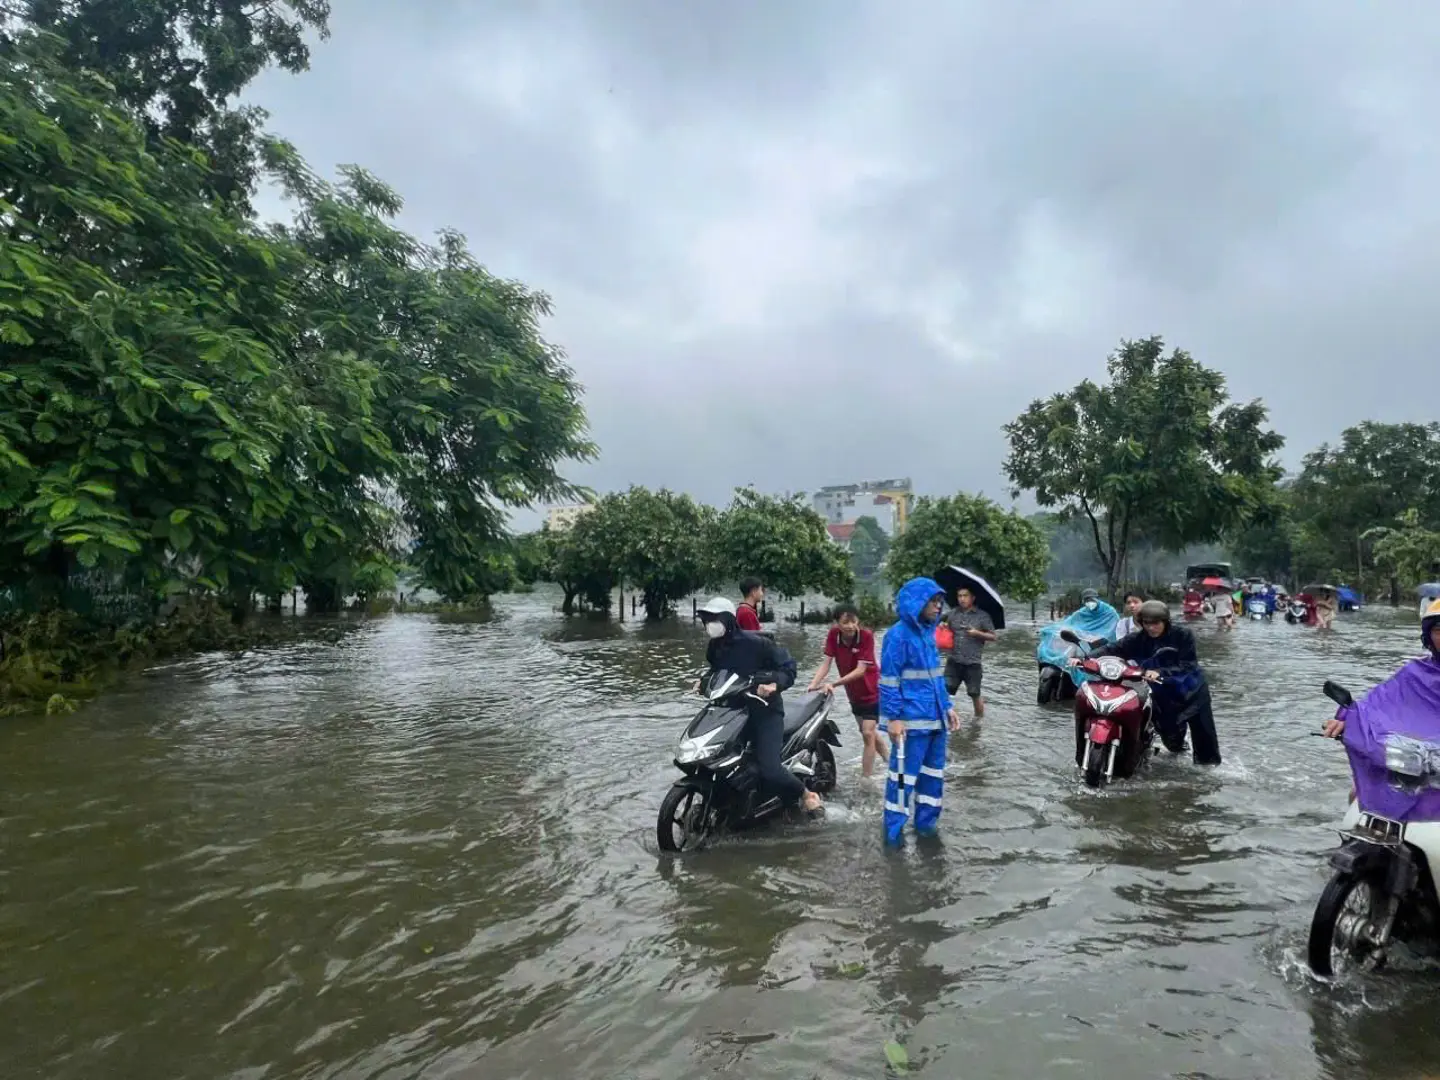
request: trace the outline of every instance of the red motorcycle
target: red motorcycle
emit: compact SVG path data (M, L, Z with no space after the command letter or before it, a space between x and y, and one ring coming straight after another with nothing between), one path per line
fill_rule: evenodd
M1151 687L1143 680L1144 669L1120 657L1104 656L1080 661L1078 667L1092 677L1081 685L1075 701L1076 763L1082 769L1086 786L1099 789L1114 779L1131 777L1147 757L1155 736ZM1064 637L1071 631L1062 631Z
M1183 598L1182 609L1182 615L1187 620L1197 620L1204 617L1204 599L1200 593L1192 590L1186 592Z

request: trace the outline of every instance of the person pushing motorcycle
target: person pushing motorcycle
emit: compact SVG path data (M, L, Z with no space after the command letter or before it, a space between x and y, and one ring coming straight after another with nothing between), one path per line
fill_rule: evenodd
M1144 679L1154 686L1156 728L1163 744L1172 753L1183 752L1187 726L1191 739L1196 764L1220 765L1221 759L1208 684L1198 660L1194 636L1188 629L1173 625L1168 607L1163 601L1151 600L1143 603L1138 612L1139 630L1112 644L1098 650L1094 656L1118 656L1144 669ZM1073 666L1080 662L1073 657L1069 663Z

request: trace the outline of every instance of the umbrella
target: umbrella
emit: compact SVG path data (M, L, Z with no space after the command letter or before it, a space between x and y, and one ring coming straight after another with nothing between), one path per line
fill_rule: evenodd
M1312 584L1305 587L1303 591L1312 595L1323 593L1336 594L1337 590L1334 586L1326 584Z
M1205 577L1200 583L1201 588L1229 592L1229 586L1227 582L1217 577Z
M1421 599L1430 599L1440 597L1440 582L1430 582L1422 584L1418 588L1418 594Z
M952 600L961 587L969 589L974 596L976 606L988 614L997 630L1005 629L1004 603L998 592L981 576L959 566L951 565L944 568L935 575L936 581Z

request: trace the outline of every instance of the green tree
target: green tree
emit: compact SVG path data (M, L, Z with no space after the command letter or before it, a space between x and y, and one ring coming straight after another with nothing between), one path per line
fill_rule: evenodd
M1271 580L1296 584L1297 546L1300 542L1299 527L1294 514L1292 493L1286 484L1277 484L1259 503L1248 521L1231 531L1227 539L1227 550L1238 564L1241 573L1262 575Z
M431 248L390 225L400 200L366 173L350 169L341 185L323 184L281 143L269 158L300 209L292 226L265 229L213 199L202 159L178 142L150 143L143 125L99 78L65 69L50 43L27 37L0 54L0 205L8 229L0 250L0 578L48 583L56 596L75 567L100 569L159 593L178 586L222 590L242 609L252 594L275 595L301 583L320 608L383 584L399 550L400 526L417 540L413 559L424 581L450 600L481 596L511 580L501 508L569 491L558 470L567 459L590 454L577 385L558 354L538 336L546 298L486 274L452 234Z
M832 597L848 597L853 593L854 579L843 552L829 537L825 519L799 497L783 498L760 494L748 487L737 489L729 507L717 520L708 557L712 571L706 576L736 580L752 574L761 578L768 588L783 596L799 596L811 591Z
M1367 531L1366 538L1374 541L1373 556L1377 564L1387 570L1394 579L1412 588L1427 580L1433 566L1440 561L1440 532L1424 527L1418 510L1410 507L1396 518L1396 527L1382 526Z
M10 0L0 11L11 16L8 28L0 22L0 32L12 46L29 29L54 35L60 43L58 58L67 68L99 73L113 88L117 100L143 121L152 140L175 139L204 148L210 163L209 185L224 198L243 200L253 187L263 110L230 105L263 68L273 64L295 74L309 69L307 29L328 37L329 0Z
M1132 541L1142 532L1168 551L1215 539L1245 522L1281 472L1272 460L1284 438L1264 427L1268 412L1258 400L1242 405L1229 402L1224 377L1177 349L1166 357L1162 340L1156 337L1123 343L1108 361L1109 384L1101 387L1087 379L1068 393L1034 401L1020 417L1004 427L1011 446L1004 468L1016 491L1031 491L1041 505L1084 520L1112 593L1122 578Z
M1305 456L1292 489L1294 514L1305 535L1306 566L1301 575L1323 576L1344 569L1343 576L1364 577L1370 540L1364 538L1377 523L1392 522L1409 509L1417 510L1420 525L1440 527L1440 424L1386 424L1368 421L1344 430L1338 445L1325 444ZM1392 598L1398 598L1399 580L1391 573L1389 582Z
M578 539L602 554L614 582L640 589L648 620L658 620L671 613L675 602L704 585L710 568L709 536L717 518L713 509L697 503L688 496L663 489L655 492L634 485L627 491L604 496L570 530Z
M856 578L869 580L875 577L889 552L891 540L873 516L865 515L857 519L851 536L849 561L852 572Z
M912 509L907 528L891 543L887 575L897 587L913 577L930 576L949 564L960 565L983 576L1004 595L1025 599L1040 595L1045 590L1045 574L1050 552L1045 535L1030 521L1014 511L1007 511L983 496L957 495L942 498L920 497Z
M560 586L563 592L562 612L568 616L575 613L577 602L598 610L608 610L611 605L611 595L616 583L611 554L604 549L605 521L590 522L588 513L567 529L553 529L547 525L537 534L543 553L538 579L552 582Z

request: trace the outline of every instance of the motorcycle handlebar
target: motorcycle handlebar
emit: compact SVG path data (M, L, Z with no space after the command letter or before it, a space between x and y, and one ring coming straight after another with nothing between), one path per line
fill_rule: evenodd
M1343 708L1354 704L1354 697L1346 688L1331 680L1326 680L1322 688L1322 692L1339 706Z

